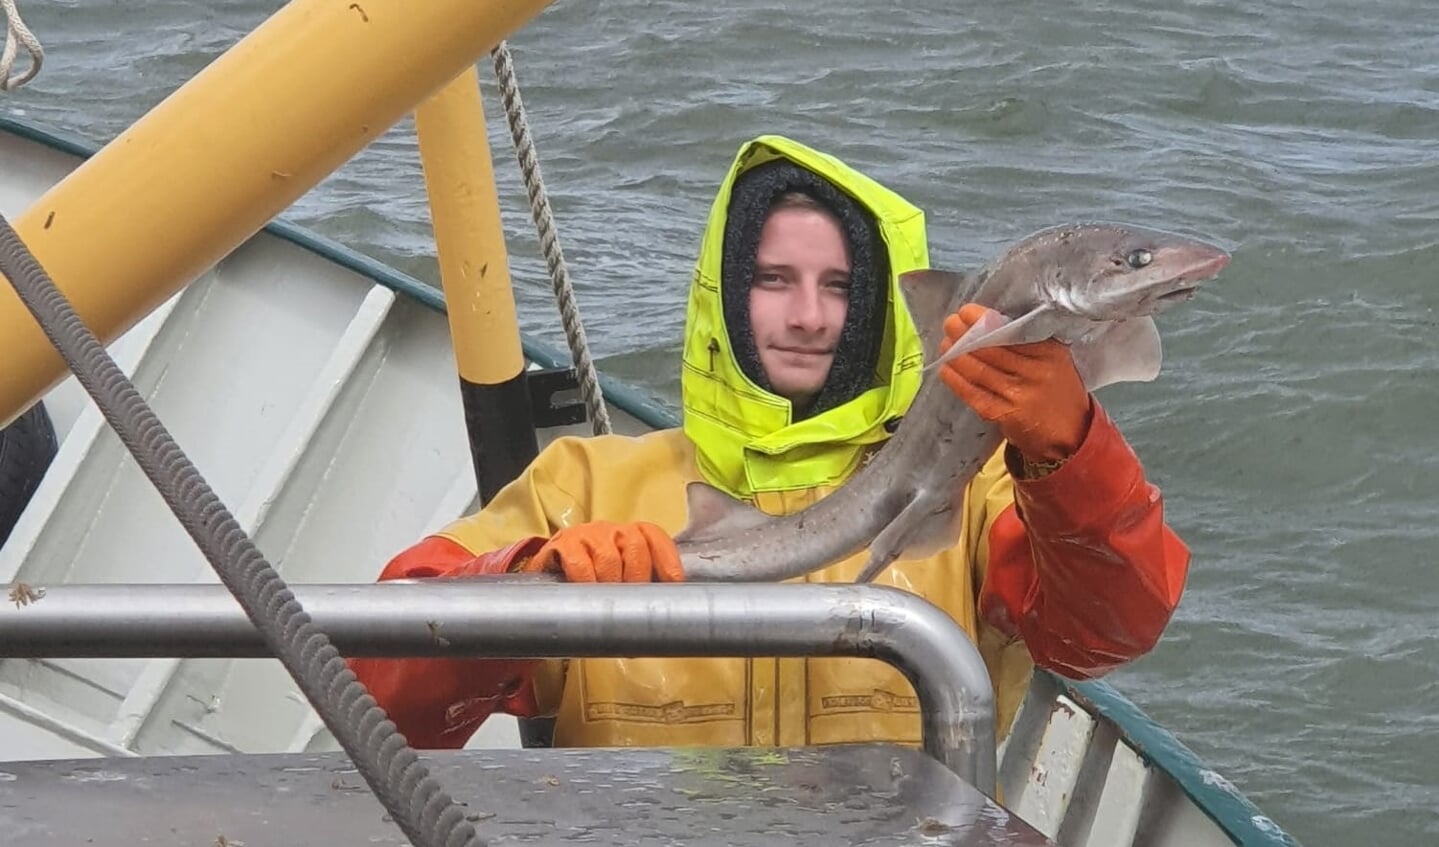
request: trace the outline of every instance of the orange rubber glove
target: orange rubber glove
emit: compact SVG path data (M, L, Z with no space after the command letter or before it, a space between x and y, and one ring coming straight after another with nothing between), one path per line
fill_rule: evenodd
M682 582L684 575L679 553L672 538L655 524L644 522L618 523L597 521L564 528L557 532L520 568L521 572L543 572L561 573L568 582Z
M940 367L939 374L944 383L982 418L998 425L1005 439L1026 459L1035 463L1065 461L1077 450L1087 434L1093 415L1091 397L1076 369L1067 346L1055 339L1035 343L985 348L960 356ZM945 319L941 352L949 349L988 310L970 302Z

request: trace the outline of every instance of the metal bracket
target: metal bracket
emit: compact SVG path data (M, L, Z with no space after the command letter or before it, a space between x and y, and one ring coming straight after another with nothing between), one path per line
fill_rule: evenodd
M587 412L583 401L578 394L578 377L574 367L531 370L525 372L530 397L533 423L536 429L580 424L587 420Z

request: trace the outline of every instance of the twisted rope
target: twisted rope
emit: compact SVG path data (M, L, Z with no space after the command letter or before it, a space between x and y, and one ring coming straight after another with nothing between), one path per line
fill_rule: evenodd
M278 658L410 842L425 847L483 847L487 842L476 833L467 815L437 781L310 616L176 442L148 404L7 221L0 214L0 276L6 278L143 471L263 637L270 652Z
M7 23L5 43L0 55L0 91L8 91L16 89L33 79L40 71L44 56L43 49L39 41L21 19L14 0L0 0L0 13L2 13ZM30 66L22 76L12 79L11 74L17 54L17 44L24 47L30 57Z
M566 338L577 374L580 391L596 435L611 433L611 425L579 312L568 270L558 238L534 145L529 130L510 52L506 42L501 41L492 53L502 99L544 257L548 267Z

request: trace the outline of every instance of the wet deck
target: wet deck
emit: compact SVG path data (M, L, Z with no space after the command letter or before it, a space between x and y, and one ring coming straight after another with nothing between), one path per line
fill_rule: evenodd
M433 773L456 799L466 804L481 835L492 844L740 845L954 845L964 847L1047 845L1051 843L921 752L884 744L802 749L478 750L426 754ZM0 763L0 840L12 847L36 845L229 845L311 847L341 844L402 845L408 843L343 754L275 754Z

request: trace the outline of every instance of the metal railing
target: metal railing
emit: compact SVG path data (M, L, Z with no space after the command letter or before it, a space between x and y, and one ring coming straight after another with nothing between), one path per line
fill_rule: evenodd
M854 656L880 659L902 671L919 695L924 751L992 798L995 792L994 693L985 665L968 635L941 609L914 595L884 586L840 584L707 584L593 585L555 584L515 576L456 580L393 581L384 583L291 585L296 598L342 653L348 656L432 656L505 658ZM267 657L264 642L231 594L222 585L123 584L30 586L30 602L0 605L0 657L232 657Z

